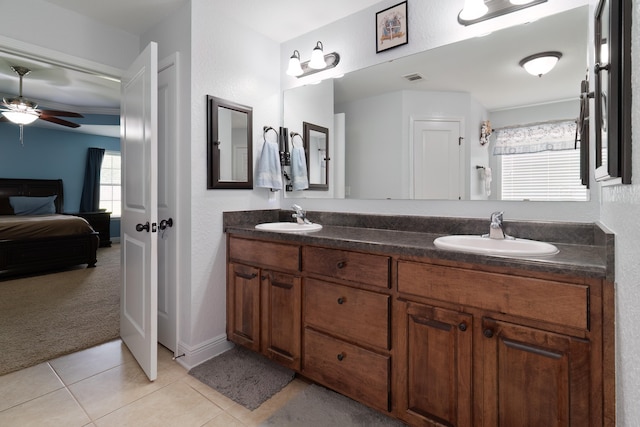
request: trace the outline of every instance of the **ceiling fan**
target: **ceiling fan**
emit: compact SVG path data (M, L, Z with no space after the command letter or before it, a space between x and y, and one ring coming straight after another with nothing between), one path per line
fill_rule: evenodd
M12 70L20 77L19 96L8 98L5 97L0 105L0 122L5 121L9 121L20 125L21 126L33 123L35 120L40 119L49 122L72 128L80 127L80 125L67 120L61 119L56 116L65 117L69 117L82 118L83 116L77 113L57 110L45 110L37 108L37 104L27 99L22 96L23 77L32 71L28 68L20 66L11 66Z

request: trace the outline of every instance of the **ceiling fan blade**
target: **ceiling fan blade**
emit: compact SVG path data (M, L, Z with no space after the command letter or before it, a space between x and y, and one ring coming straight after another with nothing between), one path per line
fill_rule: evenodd
M84 116L78 113L65 111L57 110L39 110L42 118L42 116L50 117L53 116L70 117L83 118Z
M73 128L77 128L81 126L79 124L68 121L55 117L49 116L45 116L41 115L40 118L42 120L61 125Z

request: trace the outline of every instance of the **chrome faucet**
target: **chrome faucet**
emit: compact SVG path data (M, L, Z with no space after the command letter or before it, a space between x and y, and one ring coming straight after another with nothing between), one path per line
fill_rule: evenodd
M311 224L311 223L306 217L306 211L302 209L299 205L295 204L290 207L296 212L291 216L296 219L297 223L300 224Z
M512 239L512 237L505 234L503 227L503 211L493 212L490 217L490 227L489 234L484 236L494 239L501 239L499 240L508 239Z

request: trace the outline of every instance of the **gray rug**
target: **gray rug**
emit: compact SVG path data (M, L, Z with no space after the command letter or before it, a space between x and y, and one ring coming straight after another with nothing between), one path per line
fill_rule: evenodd
M295 373L291 370L275 363L263 356L236 345L234 348L190 370L189 374L217 391L250 410L254 410L293 380Z
M317 385L313 384L296 396L264 422L259 427L333 427L337 426L344 427L360 427L405 426L405 424L369 408L351 399Z

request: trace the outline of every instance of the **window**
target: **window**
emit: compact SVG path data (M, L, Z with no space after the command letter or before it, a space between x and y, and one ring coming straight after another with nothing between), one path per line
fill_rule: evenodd
M580 150L574 149L573 150L551 151L499 156L502 170L502 200L525 200L584 201L588 200L588 190L581 184L580 171Z
M121 154L118 152L106 151L102 162L100 178L100 208L112 213L112 217L121 217Z

